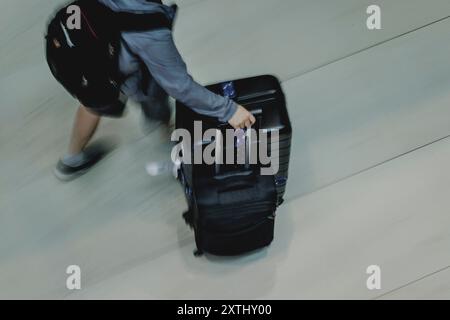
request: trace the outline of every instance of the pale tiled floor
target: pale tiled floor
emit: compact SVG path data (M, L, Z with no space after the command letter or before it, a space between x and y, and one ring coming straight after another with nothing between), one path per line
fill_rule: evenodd
M180 13L175 32L176 41L194 76L203 83L264 73L276 74L283 82L294 130L292 165L286 203L279 209L275 243L268 249L240 258L193 257L193 235L180 217L185 205L181 190L176 182L166 177L149 178L143 170L146 162L167 157L169 149L156 134L145 138L139 127L139 113L132 108L125 119L104 121L98 136L115 136L120 142L117 149L89 174L67 185L59 182L50 175L54 162L65 149L76 103L51 78L43 59L42 36L46 18L57 1L4 0L0 23L0 95L1 99L0 136L0 298L351 298L450 298L450 216L449 212L450 174L450 116L450 45L448 40L450 7L448 0L398 0L394 1L328 0L180 0ZM382 6L383 31L368 31L365 27L365 8L373 2ZM65 288L66 266L77 263L82 269L82 290L74 293ZM366 287L366 267L373 264L382 267L382 290L370 292Z

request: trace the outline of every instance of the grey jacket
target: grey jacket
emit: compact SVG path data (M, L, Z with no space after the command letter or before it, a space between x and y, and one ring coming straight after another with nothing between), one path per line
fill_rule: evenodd
M167 94L185 104L197 112L208 116L215 117L224 122L228 121L236 111L237 104L228 98L214 94L193 80L189 74L186 65L176 47L170 30L154 30L145 32L123 32L122 37L125 44L120 55L120 69L128 78L122 88L125 94L139 101L143 101L149 97L141 88L142 69L140 63L144 62L152 77ZM123 11L137 13L145 13L162 12L172 19L174 14L172 8L164 5L143 0L98 0L115 11Z

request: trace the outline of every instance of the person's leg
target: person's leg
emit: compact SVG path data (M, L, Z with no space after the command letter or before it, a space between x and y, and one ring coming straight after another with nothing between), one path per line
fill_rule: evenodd
M89 111L84 106L80 105L76 114L73 128L69 146L69 155L76 155L81 153L96 132L98 125L100 121L101 117Z
M58 163L54 171L57 178L64 181L69 181L83 174L99 161L108 152L107 147L101 144L93 145L86 147L95 133L101 118L101 117L89 111L88 109L81 105L78 109L75 119L69 146L69 151Z
M162 124L168 126L171 118L171 111L169 103L169 98L166 92L152 79L149 84L149 86L146 97L141 98L140 102L142 111L146 121L146 130L149 134L155 128Z

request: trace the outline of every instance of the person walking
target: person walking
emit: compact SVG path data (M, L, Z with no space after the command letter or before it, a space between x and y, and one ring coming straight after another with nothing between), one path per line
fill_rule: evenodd
M250 112L230 99L213 93L195 81L188 72L187 67L174 42L172 32L169 28L153 30L121 33L121 50L119 56L119 69L125 80L120 88L124 96L140 103L143 115L149 128L154 128L160 125L168 125L171 115L168 97L170 96L186 105L196 112L208 116L217 118L221 122L228 123L235 129L250 127L255 123L255 118ZM86 172L102 159L106 151L100 147L88 146L98 127L102 114L90 110L89 106L81 104L77 110L69 145L68 151L58 162L54 171L57 178L61 180L68 181L78 177ZM175 19L175 9L162 3L158 0L91 0L97 1L117 12L140 13L162 13L170 20Z

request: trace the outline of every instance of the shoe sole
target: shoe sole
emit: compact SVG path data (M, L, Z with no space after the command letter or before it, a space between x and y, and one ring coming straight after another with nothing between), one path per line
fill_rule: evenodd
M71 174L64 174L59 171L60 170L54 169L53 168L53 173L57 179L63 182L68 182L73 180L83 175L89 171L90 167L89 169L81 170L75 173Z

